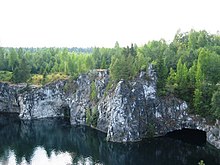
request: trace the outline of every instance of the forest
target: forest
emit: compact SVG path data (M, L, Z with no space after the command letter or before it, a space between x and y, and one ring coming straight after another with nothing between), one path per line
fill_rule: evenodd
M121 47L117 41L114 48L28 48L10 48L0 47L0 81L15 83L25 83L38 85L42 85L54 81L58 79L75 78L81 73L85 73L93 69L108 69L110 73L111 83L116 83L123 78L126 81L135 78L140 72L147 69L149 64L152 64L157 74L158 79L157 83L158 95L164 97L176 96L184 100L189 104L190 112L194 114L198 114L209 119L220 119L220 37L219 33L215 34L211 34L205 31L197 31L193 30L183 33L178 31L173 40L169 43L162 39L158 41L150 41L146 44L138 47L135 43L125 47Z

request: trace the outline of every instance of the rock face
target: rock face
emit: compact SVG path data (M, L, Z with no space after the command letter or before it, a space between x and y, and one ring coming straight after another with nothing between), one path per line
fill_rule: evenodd
M80 124L86 124L86 111L91 109L94 105L90 98L91 92L91 83L94 82L96 87L97 99L102 98L105 89L108 82L109 76L107 73L107 70L97 70L99 71L94 70L87 74L83 74L79 76L77 80L61 80L51 84L38 88L26 93L19 96L20 110L20 119L32 119L50 117L63 117L67 114L70 118L71 125Z
M16 87L13 86L6 83L0 83L0 111L2 112L6 112L19 113L19 104L17 98L17 94Z
M86 124L86 111L91 111L95 107L94 103L91 99L91 85L93 81L95 85L95 91L97 99L98 100L103 97L106 87L108 83L109 77L107 70L95 70L86 75L82 75L77 79L75 83L77 87L75 91L68 99L67 104L69 105L70 109L71 116L70 118L71 124Z
M217 148L220 149L220 121L218 120L216 120L215 124L208 124L205 119L198 116L190 115L189 115L185 121L183 127L186 128L196 129L201 130L206 132L206 140L211 144Z
M107 139L110 141L120 142L135 141L140 140L143 138L151 136L157 136L164 135L168 132L178 129L182 128L181 126L185 116L187 116L186 110L188 105L183 101L179 100L175 98L161 98L157 97L156 92L156 74L150 67L149 69L148 75L141 73L139 78L134 81L127 82L123 81L120 81L114 91L108 95L100 101L98 107L99 115L97 127L107 133ZM146 77L149 77L147 82Z
M69 117L72 125L80 125L91 124L98 129L106 133L107 133L107 140L115 142L129 142L138 141L146 137L161 136L166 134L175 130L180 130L183 128L189 128L202 130L206 132L207 136L207 141L220 149L220 125L218 121L215 125L207 124L206 120L187 114L187 103L174 97L158 97L156 86L157 78L152 66L150 66L147 73L142 71L139 76L132 81L127 81L121 80L114 86L109 80L109 75L107 70L94 70L86 74L80 75L77 80L61 80L39 88L34 88L27 92L19 93L17 87L2 83L0 85L0 111L19 112L21 119L32 119L50 117ZM87 122L92 119L96 124ZM92 115L96 112L97 115Z
M50 84L40 88L34 89L29 92L24 93L24 94L19 96L18 98L20 106L20 118L23 119L34 119L48 117L59 117L64 116L64 111L63 113L62 105L64 104L63 100L65 99L64 97L64 93L63 88L64 90L65 81L58 81L58 82Z

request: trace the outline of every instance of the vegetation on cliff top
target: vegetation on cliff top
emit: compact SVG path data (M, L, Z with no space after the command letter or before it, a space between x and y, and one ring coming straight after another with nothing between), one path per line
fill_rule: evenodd
M120 47L117 41L114 48L94 48L87 51L74 51L70 49L64 48L0 48L0 81L9 81L17 83L24 82L39 84L43 84L61 78L67 78L68 76L77 77L80 73L84 73L92 69L110 69L111 82L116 82L122 79L127 80L132 79L138 75L140 71L146 71L149 63L152 63L157 73L158 80L157 85L159 95L175 95L182 99L187 101L193 114L194 112L203 116L215 117L220 118L219 100L220 82L220 34L210 34L205 31L198 31L192 30L185 33L177 32L172 42L168 43L163 40L149 42L143 46L139 47L133 43L130 47Z

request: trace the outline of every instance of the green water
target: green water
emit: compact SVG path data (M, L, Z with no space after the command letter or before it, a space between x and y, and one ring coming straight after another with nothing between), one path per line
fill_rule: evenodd
M5 115L4 116L0 115L0 164L5 165L9 165L18 164L25 165L29 164L34 165L68 165L72 164L89 165L97 164L110 165L177 165L185 164L183 165L197 165L200 159L205 161L206 165L217 165L220 161L220 151L207 144L199 145L201 146L185 143L179 140L175 140L165 137L161 138L147 139L141 142L123 144L106 142L105 138L105 134L84 126L75 127L71 126L68 122L61 119L48 119L29 121L21 121L13 116Z

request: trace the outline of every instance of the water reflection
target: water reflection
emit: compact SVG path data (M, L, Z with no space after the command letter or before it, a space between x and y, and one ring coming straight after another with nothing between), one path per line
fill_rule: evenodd
M191 164L189 165L197 164L202 159L205 161L206 165L210 164L214 165L220 163L220 152L207 144L200 146L184 143L180 141L167 138L148 139L138 143L128 144L121 144L105 142L105 134L87 127L79 126L81 127L71 127L68 122L60 119L49 119L29 121L23 121L10 117L0 116L0 164L33 164L45 164L43 165L52 164L66 165L75 164L94 164L117 165L131 165L140 164L140 165L147 164L152 165Z

